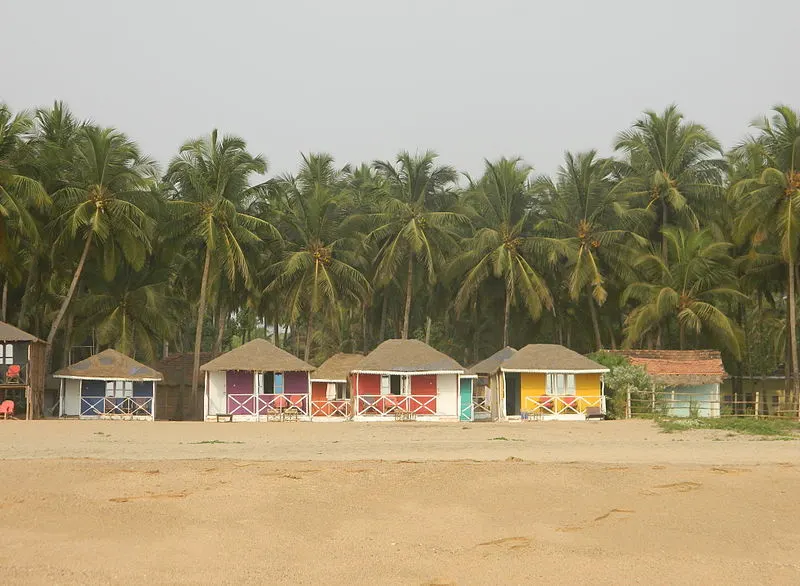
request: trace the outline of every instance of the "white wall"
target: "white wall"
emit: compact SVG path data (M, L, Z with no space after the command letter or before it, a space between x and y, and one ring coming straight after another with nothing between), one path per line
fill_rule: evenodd
M458 375L454 374L441 374L437 376L437 390L438 394L437 403L437 413L443 415L458 416Z
M206 415L214 415L218 413L227 413L226 396L226 371L213 371L208 374L208 385L207 394L208 406Z
M63 379L64 387L64 415L71 416L76 416L80 415L80 393L81 381L72 379Z

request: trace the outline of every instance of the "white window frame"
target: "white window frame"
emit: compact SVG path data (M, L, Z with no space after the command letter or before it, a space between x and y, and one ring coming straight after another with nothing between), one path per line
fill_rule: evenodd
M106 381L105 397L118 399L123 398L133 398L133 381Z
M0 364L10 365L14 364L14 349L13 344L0 344Z
M576 383L574 374L562 373L548 373L546 376L546 394L550 396L576 396Z

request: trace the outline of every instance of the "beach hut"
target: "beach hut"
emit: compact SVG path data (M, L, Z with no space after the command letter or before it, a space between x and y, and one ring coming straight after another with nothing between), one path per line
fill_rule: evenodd
M222 416L232 421L255 421L297 416L306 418L310 416L310 372L315 371L314 367L263 339L257 338L222 355L203 365L201 369L205 374L204 415L206 420L219 420Z
M420 341L394 339L383 342L363 359L352 372L354 376L354 418L361 420L366 420L409 415L415 418L438 420L459 420L463 411L471 401L471 380L464 368L451 358ZM462 378L467 381L462 394Z
M563 346L554 344L529 344L501 363L499 384L501 388L500 407L502 418L530 417L548 420L578 420L603 416L606 411L603 377L609 370L601 365Z
M664 415L672 417L719 417L721 412L720 395L720 386L726 376L720 352L713 350L626 350L618 352L627 358L631 364L642 366L653 380L665 389L654 398L656 406Z
M516 349L507 346L469 368L468 373L475 376L475 387L473 397L474 420L497 420L500 412L498 399L501 386L499 381L500 375L500 367L502 363L516 353Z
M63 417L78 417L82 419L118 419L153 420L155 416L156 383L162 380L161 373L113 349L108 349L69 366L54 373L54 377L60 380L60 389L59 414Z
M351 373L363 359L365 355L357 354L337 353L329 358L311 374L311 417L338 418L349 418L352 414L352 407L351 403L353 382Z
M46 344L35 336L4 322L0 322L0 402L7 400L14 402L14 416L20 416L24 413L26 419L41 418L44 400L45 374L45 352Z

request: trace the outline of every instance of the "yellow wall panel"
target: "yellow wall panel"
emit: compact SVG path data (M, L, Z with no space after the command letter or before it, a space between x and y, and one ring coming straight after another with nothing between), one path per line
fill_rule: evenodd
M546 394L545 374L541 373L521 373L521 410L532 409L533 403L526 402L526 397L531 397L537 401L542 396Z
M600 374L575 374L576 394L578 396L591 396L595 397L601 395L601 389Z

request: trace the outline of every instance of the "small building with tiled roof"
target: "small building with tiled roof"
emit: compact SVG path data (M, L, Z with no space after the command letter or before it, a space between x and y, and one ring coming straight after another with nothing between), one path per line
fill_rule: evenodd
M668 416L679 417L697 416L702 417L719 417L721 409L720 385L727 376L723 364L720 352L715 350L648 350L635 349L615 352L626 357L631 364L642 367L653 381L666 389L660 395L659 399L663 405L663 410Z
M419 340L407 339L391 339L383 342L372 351L353 369L354 379L354 417L361 419L380 418L390 416L407 416L415 418L466 420L472 420L472 377L457 361Z
M351 405L352 389L354 376L351 374L364 359L364 354L337 353L329 358L311 374L311 403L312 417L350 417L352 413Z
M60 380L60 416L65 417L127 419L153 420L155 415L156 383L163 379L161 373L113 349L108 349L55 372L53 377Z
M264 339L256 338L202 365L200 370L205 373L204 416L206 420L218 420L223 417L232 421L258 421L288 416L310 418L310 374L316 368Z

